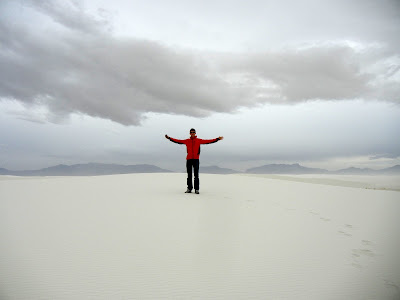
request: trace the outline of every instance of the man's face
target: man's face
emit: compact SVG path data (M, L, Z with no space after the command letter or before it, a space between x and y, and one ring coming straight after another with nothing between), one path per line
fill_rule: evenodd
M190 132L190 136L193 137L196 135L196 132L191 130Z

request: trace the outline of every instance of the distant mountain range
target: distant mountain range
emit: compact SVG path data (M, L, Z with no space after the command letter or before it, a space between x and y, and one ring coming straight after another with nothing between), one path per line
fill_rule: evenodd
M335 171L329 171L324 169L304 167L298 164L270 164L259 167L253 168L246 170L246 173L259 174L330 174L353 175L400 175L400 165L398 165L388 168L377 170L372 169L368 168L356 168L352 167Z
M387 175L400 175L400 165L395 165L395 166L383 169L375 170L376 169L364 168L356 168L352 167L345 169L344 169L332 172L338 174L346 174L351 175L356 174L361 175L363 174L368 175L372 174L372 175L376 174Z
M200 166L200 171L201 173L214 174L231 174L239 173L241 172L237 171L231 169L225 168L221 168L217 166L206 166L204 167Z
M246 170L246 173L259 174L324 174L329 173L329 171L322 169L314 168L310 168L304 167L298 164L271 164L258 167L257 167Z
M2 168L0 168L0 175L29 176L85 176L106 175L119 174L142 173L163 173L172 171L160 168L156 166L147 164L133 165L103 164L99 163L87 163L89 164L61 165L35 170L13 171ZM400 165L378 170L367 168L356 168L352 167L335 171L330 171L323 169L305 167L297 164L270 164L258 167L248 169L244 173L257 174L328 174L351 175L400 175ZM217 166L200 166L200 173L217 174L228 174L243 173L238 171L226 168L221 168Z
M47 168L36 170L13 171L2 168L0 168L0 175L30 176L83 176L106 175L119 174L142 173L153 173L172 172L153 165L142 164L138 165L126 165L110 164L90 163L87 164L63 165L59 165Z

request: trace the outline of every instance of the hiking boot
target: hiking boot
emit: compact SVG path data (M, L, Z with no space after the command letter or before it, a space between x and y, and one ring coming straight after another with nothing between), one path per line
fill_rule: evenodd
M198 194L199 194L199 190L195 190L195 193Z
M187 189L185 193L191 193L191 190Z

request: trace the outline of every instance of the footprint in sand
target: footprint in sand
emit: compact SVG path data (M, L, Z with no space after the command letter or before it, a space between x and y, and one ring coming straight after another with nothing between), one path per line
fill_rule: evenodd
M364 247L357 249L353 249L352 251L352 255L353 261L352 266L356 267L357 268L362 269L363 267L362 263L368 263L369 259L374 259L377 255L375 252L367 248L371 248L371 246L375 245L372 241L366 240L362 240L361 243Z
M352 256L355 257L367 256L370 257L374 257L377 255L374 252L368 249L353 249L352 252L353 253Z
M332 219L323 217L317 212L311 211L309 211L309 213L315 216L320 216L320 219L326 222L330 221Z
M350 237L353 235L344 231L338 231L338 233L339 233L346 236Z
M372 242L368 240L362 240L362 244L366 246L373 246L376 245Z
M356 268L358 269L362 269L365 267L363 266L366 262L367 263L369 262L364 260L367 259L371 259L375 258L376 254L372 251L368 249L353 249L352 252L352 256L353 262L351 265Z
M345 224L344 227L345 227L344 230L341 230L337 232L339 233L346 236L350 237L353 235L349 232L346 231L353 229L354 229L354 226L350 224Z
M400 287L394 283L388 280L384 280L386 288L394 290L396 294L400 295Z

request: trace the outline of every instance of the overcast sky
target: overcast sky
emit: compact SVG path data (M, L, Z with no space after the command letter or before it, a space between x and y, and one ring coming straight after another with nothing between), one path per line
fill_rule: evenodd
M242 170L269 163L299 163L306 166L337 169L351 166L381 168L400 164L400 2L395 0L270 1L262 0L144 1L120 0L54 1L2 0L0 4L0 167L11 169L34 169L53 165L95 162L130 164L148 163L173 170L184 170L186 149L165 139L164 134L180 139L188 138L189 129L195 127L200 138L226 137L223 141L202 147L201 166L214 165Z

